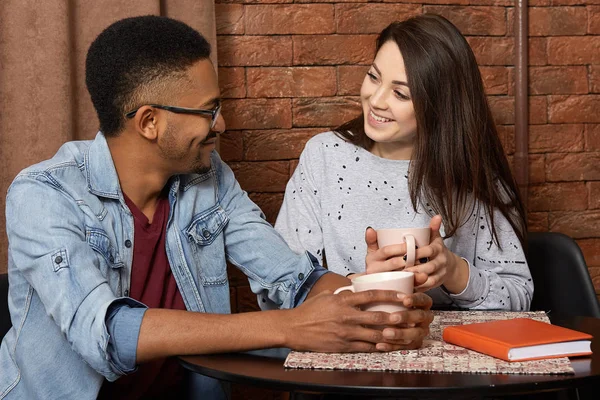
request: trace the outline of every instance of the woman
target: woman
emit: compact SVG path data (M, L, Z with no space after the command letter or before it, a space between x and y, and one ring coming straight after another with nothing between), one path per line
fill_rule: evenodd
M526 230L525 213L489 108L475 57L466 40L454 25L441 16L427 14L391 24L381 32L377 40L376 56L361 86L362 115L330 132L319 134L307 143L296 170L288 184L276 227L294 250L309 250L322 261L325 257L330 270L349 276L364 272L365 254L371 263L367 273L405 268L405 245L396 245L377 250L375 228L431 227L431 243L416 250L421 262L408 270L414 271L423 283L417 290L427 290L436 304L474 309L528 310L533 292L533 285L523 249Z

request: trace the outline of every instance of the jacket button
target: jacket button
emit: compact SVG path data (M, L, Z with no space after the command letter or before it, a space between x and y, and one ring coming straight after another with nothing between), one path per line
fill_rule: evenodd
M211 235L211 234L208 230L204 229L202 232L203 236L208 239Z
M61 256L57 256L54 260L55 263L58 264L62 263L63 259Z
M132 243L128 238L125 242L125 246L128 248L130 248L132 245Z
M304 278L304 274L303 273L299 273L298 275L298 279L301 280L305 279Z
M129 296L129 291L127 290L125 290L124 294L125 296Z

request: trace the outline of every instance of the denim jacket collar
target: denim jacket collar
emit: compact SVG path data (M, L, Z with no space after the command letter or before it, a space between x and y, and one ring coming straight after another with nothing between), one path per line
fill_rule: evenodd
M89 191L95 195L109 198L118 199L122 198L118 175L105 136L100 130L85 155L85 165L87 165L86 178Z

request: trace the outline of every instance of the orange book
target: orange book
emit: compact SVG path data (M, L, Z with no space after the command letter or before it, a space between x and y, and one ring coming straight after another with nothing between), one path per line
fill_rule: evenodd
M517 319L490 321L490 322L451 326L444 329L443 334L443 341L508 361L522 361L549 358L578 356L591 354L591 335L566 328L526 318L515 318Z

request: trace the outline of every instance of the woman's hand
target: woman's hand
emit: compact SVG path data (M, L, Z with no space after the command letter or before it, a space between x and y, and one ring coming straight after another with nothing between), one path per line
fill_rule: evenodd
M367 274L372 273L399 270L415 272L415 291L425 291L443 285L448 292L456 294L462 292L466 286L469 278L469 268L466 261L449 250L445 245L440 233L442 219L440 215L435 215L430 222L430 244L416 249L416 257L417 261L413 267L405 269L406 265L405 257L406 253L406 244L400 244L386 246L380 249L377 244L377 232L373 229L368 227L365 233L365 238L367 245L366 268Z
M367 274L382 272L401 270L405 268L406 263L403 257L406 253L406 245L402 244L386 246L380 249L377 242L377 233L373 228L369 227L365 232L365 239L367 246L367 253L365 261ZM422 285L427 281L428 276L424 273L420 273L419 271L415 271L415 279L414 283L415 287ZM420 257L417 249L417 258Z
M425 274L427 278L424 283L415 288L416 291L425 291L443 285L448 292L456 294L462 292L465 288L468 282L469 276L469 267L466 261L448 249L445 245L441 236L440 231L442 220L441 215L435 215L430 222L430 245L419 248L416 252L416 258L421 259L422 263L404 270L421 274Z

